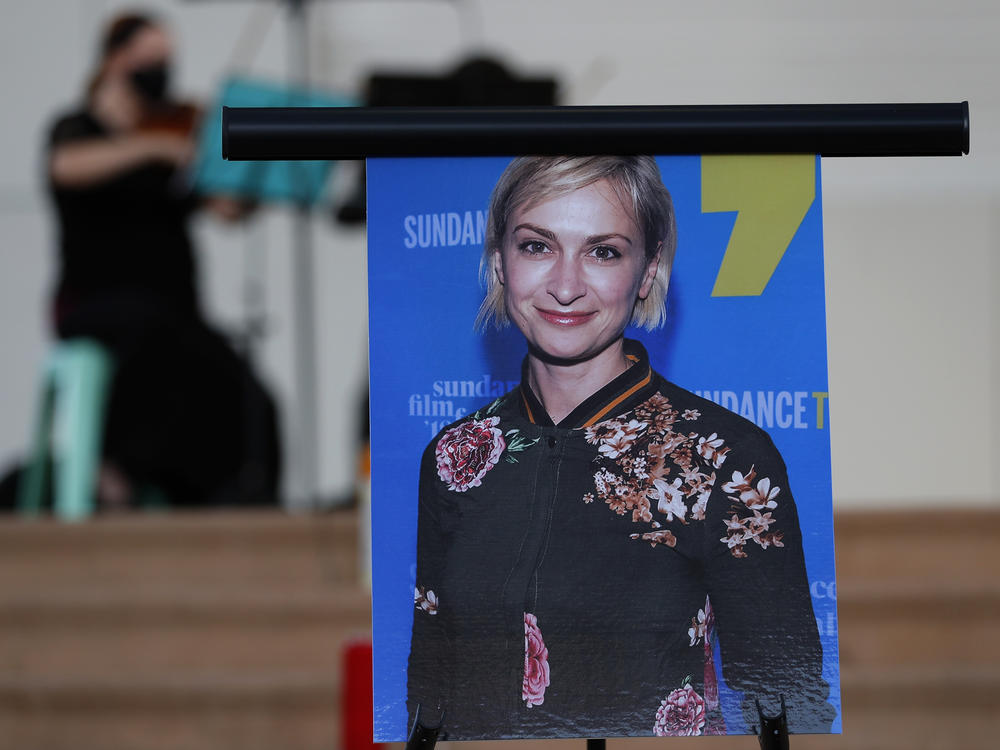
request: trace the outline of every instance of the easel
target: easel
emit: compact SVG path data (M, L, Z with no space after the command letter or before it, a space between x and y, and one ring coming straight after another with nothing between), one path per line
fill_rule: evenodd
M563 107L336 109L226 109L223 114L223 157L230 159L357 159L372 156L462 156L508 154L623 154L792 153L828 156L955 156L969 153L969 111L967 102L924 104L768 105L677 107ZM757 701L761 750L788 750L789 744L787 713L783 696L779 715L766 715ZM407 743L407 750L432 750L447 721L446 714L436 727L423 726L418 707ZM587 750L606 750L606 739L587 739Z

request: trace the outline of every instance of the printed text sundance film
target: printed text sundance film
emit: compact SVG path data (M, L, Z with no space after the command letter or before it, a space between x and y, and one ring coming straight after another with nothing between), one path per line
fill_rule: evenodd
M697 395L715 402L766 429L823 429L827 426L828 392L808 390L742 390L711 389L692 391ZM434 380L427 392L411 394L408 398L407 413L409 417L421 419L427 428L429 437L433 437L444 427L518 386L518 381L497 380L487 373L477 379L457 380Z

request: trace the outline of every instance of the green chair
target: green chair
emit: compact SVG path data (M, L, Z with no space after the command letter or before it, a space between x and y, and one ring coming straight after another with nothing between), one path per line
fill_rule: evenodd
M57 344L45 362L38 416L29 463L19 484L18 507L23 514L36 515L41 512L46 493L50 461L53 475L53 510L56 517L66 521L84 520L94 512L97 474L101 456L106 406L114 359L103 345L91 339L71 339Z

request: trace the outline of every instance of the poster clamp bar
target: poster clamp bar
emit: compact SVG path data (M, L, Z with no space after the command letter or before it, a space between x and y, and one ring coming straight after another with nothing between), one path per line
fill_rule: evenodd
M958 156L969 153L969 102L954 103L721 105L689 106L526 107L223 108L222 157L232 160L358 159L381 156L433 156L600 154L815 153L824 156Z

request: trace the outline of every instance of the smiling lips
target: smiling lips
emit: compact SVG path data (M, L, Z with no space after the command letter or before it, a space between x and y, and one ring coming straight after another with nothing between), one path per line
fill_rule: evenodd
M551 310L536 308L543 319L555 325L569 327L581 325L589 321L596 313L596 311L588 312L562 312Z

